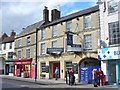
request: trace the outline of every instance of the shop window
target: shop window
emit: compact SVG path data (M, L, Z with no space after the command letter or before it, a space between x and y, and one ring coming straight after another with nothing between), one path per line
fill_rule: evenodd
M66 62L66 70L68 70L72 68L72 62Z
M46 63L41 63L41 70L42 74L44 72L46 72Z

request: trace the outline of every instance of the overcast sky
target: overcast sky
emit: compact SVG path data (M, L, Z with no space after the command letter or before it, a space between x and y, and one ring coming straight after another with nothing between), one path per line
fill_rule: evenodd
M51 10L55 8L61 11L61 16L65 16L67 15L83 9L88 8L95 5L95 4L97 0L2 0L2 2L0 2L1 6L0 4L0 29L1 29L0 31L3 32L7 33L9 35L12 30L16 31L18 35L22 30L22 28L24 28L30 25L42 20L43 14L44 5L45 6L47 6L50 11L49 12L51 16Z

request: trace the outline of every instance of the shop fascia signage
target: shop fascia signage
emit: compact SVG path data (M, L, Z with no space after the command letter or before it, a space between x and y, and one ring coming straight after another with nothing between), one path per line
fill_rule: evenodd
M98 60L105 60L116 59L120 59L120 47L114 47L110 48L106 48L98 49Z
M64 50L64 48L47 48L47 53L51 53L58 52L63 52Z

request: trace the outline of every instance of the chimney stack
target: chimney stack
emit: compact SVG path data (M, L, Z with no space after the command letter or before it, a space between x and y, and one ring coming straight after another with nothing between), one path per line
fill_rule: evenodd
M48 7L45 6L44 10L43 11L43 20L46 22L50 21L49 20L49 12Z
M60 11L56 10L58 9L53 9L51 12L51 21L52 21L56 20L60 18Z
M16 34L14 31L13 29L10 36L15 36Z

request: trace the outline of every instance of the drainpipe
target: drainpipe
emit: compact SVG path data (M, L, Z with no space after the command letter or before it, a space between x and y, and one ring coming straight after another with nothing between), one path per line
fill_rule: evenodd
M37 82L37 56L38 52L37 49L38 45L37 47L38 35L38 30L40 29L36 28L36 50L35 63L35 82Z

